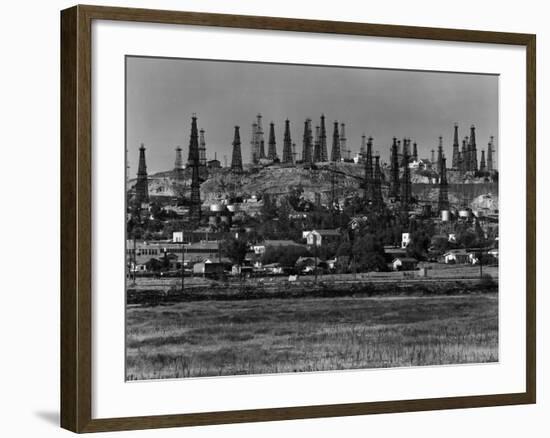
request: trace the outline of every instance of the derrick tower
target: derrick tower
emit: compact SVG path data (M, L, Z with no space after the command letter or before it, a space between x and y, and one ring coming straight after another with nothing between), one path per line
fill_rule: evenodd
M479 169L481 172L485 172L486 171L486 167L485 152L483 149L481 152L481 156ZM490 148L490 144L489 143L488 148Z
M378 151L375 156L374 173L373 196L373 203L376 207L380 207L383 203L382 191L381 187L382 181L382 177L380 165L380 157Z
M140 206L149 202L148 183L148 177L146 163L145 152L145 148L142 142L139 151L139 159L137 177L137 181L135 187L135 198L138 209L142 207Z
M277 158L276 144L274 127L274 123L272 122L271 121L270 126L268 145L268 159L275 161L278 157Z
M476 144L475 131L475 126L471 124L470 135L470 141L469 145L470 149L470 169L468 170L475 171L478 169L477 154Z
M255 121L252 125L251 145L251 163L256 165L259 161L259 152L258 133L257 124Z
M491 172L494 168L493 158L493 154L494 150L493 151L494 143L494 138L495 137L491 136L487 151L487 164L486 162L487 171Z
M241 173L243 169L242 161L241 146L240 135L239 130L239 126L235 126L234 137L233 143L231 167L232 172L237 173Z
M312 136L311 123L311 119L307 118L304 123L303 145L302 154L302 162L305 164L311 164L313 161L313 151Z
M290 130L290 123L287 118L285 121L285 127L283 143L283 153L282 162L285 164L293 164L294 162L293 152L292 145Z
M177 146L175 152L176 150L176 156L174 166L174 179L178 180L182 180L184 177L184 172L185 166L183 160L183 154L181 146Z
M201 218L200 182L199 170L200 162L199 144L197 124L197 117L193 113L192 120L189 150L189 165L192 169L191 195L190 216L190 221L197 226Z
M321 160L320 138L320 126L316 126L315 129L314 151L313 155L313 159L314 163L320 162Z
M468 169L469 163L469 156L467 146L467 137L465 137L462 142L461 161L461 171L465 173Z
M440 177L439 186L439 193L438 208L440 212L444 210L449 210L448 187L446 172L446 159L443 155L441 162L441 166L439 170Z
M408 163L404 167L402 179L401 184L401 206L404 211L408 211L409 207L411 203L412 192L411 185L411 178L410 169ZM404 156L404 161L408 162L408 156Z
M345 160L349 160L350 158L350 152L347 148L347 140L345 132L345 123L341 123L340 126L340 147L341 155Z
M361 137L361 142L359 156L359 160L360 162L364 162L366 157L366 136L364 132Z
M369 137L367 143L367 149L364 168L365 170L365 182L364 180L365 188L365 193L364 191L366 201L371 200L371 202L374 198L373 194L374 190L373 185L373 167L372 144L372 137Z
M324 114L321 115L320 136L320 161L323 162L327 162L328 160L327 138L326 131L325 122L325 118Z
M438 152L437 159L437 166L438 170L440 170L442 165L443 153L443 145L442 136L439 136Z
M399 161L397 141L396 137L393 137L393 142L391 148L391 154L390 162L391 160L390 183L390 197L394 198L394 199L399 197L399 173L400 175L399 166Z
M417 144L415 141L413 144L413 153L412 157L414 161L418 161L418 153Z
M331 153L331 161L333 162L337 162L341 161L340 139L338 125L338 121L334 121L333 139Z
M453 169L459 169L459 162L460 156L459 158L460 153L459 144L458 129L458 125L456 122L454 125L453 145L452 166Z
M206 166L206 150L205 133L204 129L200 129L199 146L199 165L202 166Z
M266 158L265 151L265 143L263 127L262 120L262 116L259 112L259 114L257 114L257 123L256 121L257 129L257 140L258 158L260 159L264 159Z

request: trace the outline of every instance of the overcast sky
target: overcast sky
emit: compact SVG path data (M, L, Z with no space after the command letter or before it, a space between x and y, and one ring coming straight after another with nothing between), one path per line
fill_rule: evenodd
M380 151L383 160L389 161L389 150L393 137L408 137L417 142L420 156L429 158L431 149L437 149L438 137L442 135L449 166L452 155L453 124L458 122L460 140L469 133L470 124L475 124L478 151L486 149L490 134L494 135L498 153L498 77L489 75L275 64L200 60L127 57L127 140L129 176L136 174L139 144L145 143L148 171L152 173L173 168L176 146L182 146L187 160L192 112L197 114L199 127L205 130L207 158L212 160L215 152L223 165L225 155L230 163L235 124L240 125L243 161L249 162L252 125L258 112L262 114L267 149L267 136L270 121L274 121L278 155L282 155L284 120L290 119L292 141L296 143L296 151L301 155L304 120L310 117L315 128L322 112L326 117L328 151L330 155L334 119L346 123L347 143L353 154L358 151L363 133L374 138L374 149Z

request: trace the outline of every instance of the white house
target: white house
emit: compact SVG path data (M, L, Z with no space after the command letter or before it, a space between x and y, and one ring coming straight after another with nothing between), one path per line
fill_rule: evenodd
M313 230L308 232L304 232L303 234L306 241L307 245L312 246L320 246L328 244L332 242L337 242L340 238L340 232L335 229L326 229L324 230Z
M444 263L448 264L452 263L459 264L472 263L472 258L471 253L466 252L464 249L459 249L455 250L451 250L442 255Z
M402 233L402 238L401 247L404 248L405 248L410 244L411 240L411 234L409 233Z
M417 259L410 257L396 257L392 262L392 266L393 270L398 271L412 270L416 269L418 263Z
M263 255L268 247L303 247L303 245L295 242L291 240L286 240L283 239L279 240L266 240L260 244L252 245L252 249L256 255Z

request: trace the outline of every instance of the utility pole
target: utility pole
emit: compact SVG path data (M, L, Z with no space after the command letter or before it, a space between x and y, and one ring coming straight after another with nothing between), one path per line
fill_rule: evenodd
M184 290L184 288L185 280L184 282L185 270L185 257L184 236L184 225L182 225L182 231L181 252L182 256L181 271L181 291L183 294Z
M314 239L315 258L314 269L315 278L315 282L316 284L318 280L317 263L318 265L317 259L318 261L318 256L317 239L317 235L315 234L313 235Z

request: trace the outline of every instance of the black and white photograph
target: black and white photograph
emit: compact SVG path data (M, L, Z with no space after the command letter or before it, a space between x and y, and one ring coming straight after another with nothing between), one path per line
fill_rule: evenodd
M495 74L384 69L347 66L285 64L220 60L126 56L126 158L125 265L125 293L126 381L427 366L455 366L499 362L499 76Z

